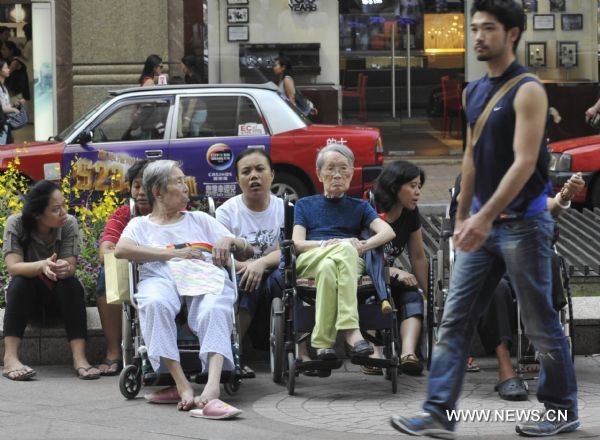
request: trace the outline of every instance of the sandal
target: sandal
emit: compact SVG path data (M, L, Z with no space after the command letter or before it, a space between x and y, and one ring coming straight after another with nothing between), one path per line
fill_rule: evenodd
M241 374L243 379L246 379L255 378L256 376L255 372L251 368L246 365L243 365L241 368Z
M194 409L190 411L190 416L195 417L211 419L230 419L239 416L243 411L230 405L218 399L212 399L204 404L201 409Z
M383 375L383 372L381 367L362 365L361 364L360 369L360 370L363 374L368 375Z
M90 370L95 369L97 368L93 366L89 366L87 367L82 367L74 368L75 373L77 377L81 380L92 380L99 379L101 374L100 372L94 373L90 373Z
M521 378L517 376L505 380L497 384L494 388L495 391L497 391L501 399L513 401L522 401L528 399L528 387L526 382Z
M423 366L420 360L416 356L415 354L407 354L401 358L401 368L403 373L414 376L420 376L423 370Z
M476 364L474 357L469 356L467 360L466 370L464 371L469 372L478 372L480 371L480 367Z
M25 381L30 379L34 377L37 373L36 371L25 365L21 366L21 367L11 370L3 372L2 376L10 380L17 381Z
M97 367L100 371L100 376L114 376L119 374L123 367L122 360L120 359L111 359L105 358ZM98 368L102 365L106 365L108 367L104 370ZM114 365L116 365L116 369L112 369Z

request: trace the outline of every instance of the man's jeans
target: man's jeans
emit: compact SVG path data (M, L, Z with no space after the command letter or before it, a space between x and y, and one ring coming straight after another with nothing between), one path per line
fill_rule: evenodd
M535 217L517 221L495 224L483 246L476 252L457 252L450 288L445 306L437 344L434 348L428 387L428 396L423 408L451 427L454 422L448 422L446 411L454 409L462 386L468 352L477 323L490 300L495 288L505 270L516 293L526 334L539 353L541 366L537 394L538 399L548 409L567 409L569 420L577 418L577 385L568 345L561 326L558 313L552 306L551 285L551 242L554 223L547 211Z

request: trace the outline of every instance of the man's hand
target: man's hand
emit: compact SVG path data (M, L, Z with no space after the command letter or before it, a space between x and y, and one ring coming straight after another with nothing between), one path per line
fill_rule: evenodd
M240 287L247 292L254 292L259 286L261 282L263 276L266 270L266 266L261 259L257 259L249 262L241 266L237 273L240 277Z
M232 244L233 241L231 237L223 237L217 241L213 247L212 253L213 259L213 264L220 267L224 267L229 263Z
M389 268L391 278L394 278L409 287L416 287L418 284L415 276L412 274L395 267Z
M479 213L474 215L463 221L457 221L453 237L454 245L456 249L467 252L472 252L478 250L483 244L487 238L491 229L493 221L485 218Z

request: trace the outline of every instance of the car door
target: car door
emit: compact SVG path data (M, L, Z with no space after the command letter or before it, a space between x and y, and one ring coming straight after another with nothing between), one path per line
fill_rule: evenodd
M70 172L74 187L81 191L102 191L109 190L128 192L128 186L125 176L127 170L134 161L140 159L159 159L168 157L169 140L167 135L174 101L172 96L161 96L118 100L82 129L76 141L66 146L62 167Z
M172 127L169 159L182 162L191 197L211 196L219 199L233 197L238 192L234 166L235 159L239 153L247 148L262 148L269 152L270 148L270 137L267 130L267 125L263 118L255 101L251 96L240 93L220 93L212 92L196 95L179 95L176 104L175 120Z

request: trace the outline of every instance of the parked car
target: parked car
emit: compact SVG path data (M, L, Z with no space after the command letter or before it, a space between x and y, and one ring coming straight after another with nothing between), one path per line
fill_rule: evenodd
M144 88L137 87L114 92L50 141L29 143L25 149L22 145L0 146L0 171L18 154L20 161L19 170L34 181L45 178L55 181L71 171L75 187L81 190L126 190L125 172L132 162L140 158L181 160L192 196L208 195L218 198L232 197L238 191L233 166L237 154L247 148L263 148L269 152L275 167L274 193L280 195L286 192L292 196L300 197L318 192L322 189L316 175L315 161L318 150L329 143L340 142L351 148L356 156L354 177L348 194L359 197L379 173L383 160L383 148L379 130L373 128L326 125L314 125L281 95L273 84L259 85L185 85Z
M555 191L559 191L572 174L577 172L581 172L586 184L584 189L580 193L574 197L573 201L577 203L585 203L595 207L600 207L600 135L594 135L555 142L548 145L548 148L551 154L549 175Z

